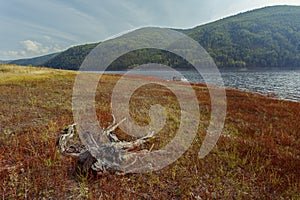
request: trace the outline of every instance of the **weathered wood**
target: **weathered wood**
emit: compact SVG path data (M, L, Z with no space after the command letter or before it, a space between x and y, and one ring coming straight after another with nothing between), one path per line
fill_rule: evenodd
M93 157L89 151L82 152L84 153L79 154L76 171L76 175L86 177L91 175L96 176L97 174L97 172L96 171L92 169L92 165L96 162L97 162L97 159Z
M80 141L75 142L72 143L73 136L75 135L75 124L69 125L67 129L62 132L57 141L57 147L60 152L64 155L68 156L77 157L78 159L76 174L82 176L96 175L98 171L103 172L108 168L121 169L120 162L130 158L130 150L145 143L150 138L155 137L152 131L145 136L136 140L130 142L126 141L122 141L114 134L114 130L125 120L124 118L121 122L117 123L113 122L110 126L103 130L102 136L106 138L107 143L96 143L95 140L91 134L86 133L85 137L89 137L90 141L94 141L93 147L98 147L92 151L95 153L89 151L90 147L86 147L80 143ZM123 152L128 152L128 154L120 154L121 150Z

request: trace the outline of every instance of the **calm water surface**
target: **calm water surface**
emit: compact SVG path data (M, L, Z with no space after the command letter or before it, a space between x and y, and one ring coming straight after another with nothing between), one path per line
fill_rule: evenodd
M300 102L300 70L298 71L272 71L264 72L260 71L254 72L220 72L224 83L224 86L237 89L265 94L274 94L277 98ZM134 74L151 76L155 76L163 79L172 80L174 75L169 72L161 71L149 71L145 72L134 72ZM205 83L204 79L200 75L194 71L180 71L183 77L185 77L188 81L198 83ZM117 71L113 72L106 72L111 73L124 74L124 71ZM213 76L207 76L213 80Z

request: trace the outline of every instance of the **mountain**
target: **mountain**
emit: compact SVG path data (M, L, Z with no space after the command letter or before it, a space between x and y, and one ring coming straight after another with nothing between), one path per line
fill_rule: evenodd
M184 30L176 30L186 34L200 43L214 59L218 67L222 69L263 69L272 68L289 69L300 68L300 6L273 6L254 10L232 16L207 24ZM175 68L185 68L191 66L179 57L171 53L163 51L151 49L145 49L134 51L122 56L110 66L110 70L120 70L134 67L134 66L150 62L166 64ZM73 47L48 59L43 63L38 63L44 66L54 68L71 69L75 70L79 68L86 55L99 43L87 44ZM22 60L28 64L35 65L34 60Z
M11 60L0 60L0 64L6 64L11 62Z
M92 49L96 47L99 43L95 43L91 44L88 44L72 47L61 53L60 54L44 63L43 65L50 68L55 68L73 70L77 70L80 66L84 59Z
M219 67L230 67L265 68L269 67L282 68L293 68L300 67L300 6L273 6L246 12L211 23L188 30L180 30L199 42L208 52L212 56Z
M20 65L25 66L31 65L34 66L43 66L45 63L46 62L51 59L55 57L61 53L54 53L52 54L46 55L32 58L24 59L20 59L7 62L7 63L12 64Z

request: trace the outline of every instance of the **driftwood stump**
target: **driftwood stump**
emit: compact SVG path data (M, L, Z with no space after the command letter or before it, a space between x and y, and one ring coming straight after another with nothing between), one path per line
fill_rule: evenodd
M121 141L114 133L114 131L125 119L118 123L115 123L115 118L113 117L114 121L113 121L112 125L101 131L101 137L105 137L105 143L96 143L92 135L87 132L83 133L85 138L89 138L89 141L92 141L91 146L87 147L81 144L79 137L77 137L77 141L73 141L76 131L75 124L70 125L65 129L61 133L57 141L56 146L59 151L62 155L74 157L78 159L76 174L82 176L97 175L98 172L104 172L108 169L118 170L123 168L120 165L121 162L129 158L131 154L130 150L147 142L149 138L153 138L154 136L152 130L150 133L143 137L130 142L126 141ZM93 149L93 152L90 152L89 149Z
M97 162L97 159L93 157L89 151L84 151L86 152L81 153L78 158L76 171L76 175L79 176L87 177L88 176L96 176L98 172L92 169L92 165Z

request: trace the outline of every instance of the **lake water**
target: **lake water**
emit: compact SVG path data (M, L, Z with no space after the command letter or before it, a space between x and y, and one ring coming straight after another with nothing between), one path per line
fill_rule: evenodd
M224 83L224 86L241 90L261 93L262 94L274 94L277 98L282 99L300 102L300 70L298 71L269 71L267 72L263 71L245 72L243 71L239 72L235 71L227 72L220 72ZM162 79L173 80L173 75L168 72L163 71L157 72L158 71L136 72L135 70L134 74L143 75L154 76L158 77ZM203 79L199 74L194 71L179 71L188 81L198 83L206 83ZM106 72L109 73L124 74L124 71L116 71L114 72ZM210 78L213 79L213 76Z

